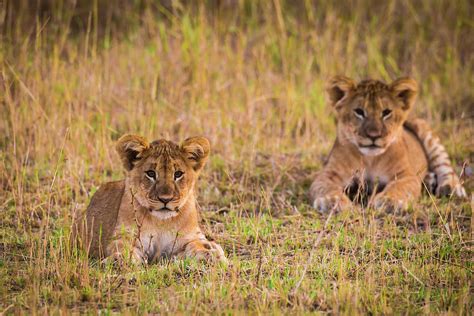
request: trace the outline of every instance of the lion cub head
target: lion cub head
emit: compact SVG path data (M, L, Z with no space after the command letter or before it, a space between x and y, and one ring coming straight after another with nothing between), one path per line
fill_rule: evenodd
M203 137L195 137L187 139L180 145L173 142L161 139L148 143L144 138L134 135L124 135L118 141L116 149L127 172L127 182L137 202L154 216L159 219L167 219L178 215L180 210L193 195L195 182L208 157L210 150L209 141Z
M351 79L343 76L337 76L330 80L327 90L331 104L337 112L338 126L338 137L347 140L356 146L363 155L374 156L382 154L399 136L403 125L415 101L417 93L417 83L411 78L401 78L390 84L375 80L366 80L356 83Z

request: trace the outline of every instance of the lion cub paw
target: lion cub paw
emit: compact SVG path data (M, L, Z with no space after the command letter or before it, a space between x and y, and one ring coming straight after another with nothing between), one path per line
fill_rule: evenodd
M204 240L200 240L191 243L186 247L185 254L188 257L192 257L198 259L196 260L201 260L211 262L219 262L227 264L228 261L222 248L220 245L212 241Z
M313 204L313 208L322 212L328 212L332 210L333 209L337 212L349 207L351 204L351 200L350 202L349 198L344 195L327 195L323 197L318 197L314 200Z
M435 172L430 172L425 176L424 183L428 187L429 191L433 193L438 197L449 197L466 198L467 194L465 189L461 183L459 177L453 172L443 176L441 179L438 178Z
M396 213L404 211L408 208L408 204L407 200L381 195L375 197L373 201L372 205L375 209L379 209L383 210L387 213Z
M463 198L467 197L467 193L466 193L465 189L459 181L451 181L448 183L440 183L436 190L436 194L438 197L449 196L454 196L459 198Z

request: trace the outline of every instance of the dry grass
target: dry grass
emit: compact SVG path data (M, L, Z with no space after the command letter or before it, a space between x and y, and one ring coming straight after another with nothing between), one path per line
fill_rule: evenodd
M411 75L421 83L422 90L416 110L440 132L460 172L463 162L468 164L465 180L468 192L472 192L473 184L469 163L473 158L474 67L473 6L470 1L342 1L302 1L297 3L276 1L226 1L191 6L169 6L168 2L138 1L121 11L95 1L74 10L50 0L51 7L35 11L0 2L1 43L0 50L0 159L0 237L0 311L34 313L117 311L175 313L224 313L233 312L279 313L319 311L337 313L447 313L468 314L473 310L472 280L473 269L472 210L468 202L424 198L405 218L386 218L380 223L374 210L355 210L329 218L310 210L305 196L308 186L335 138L335 123L325 104L324 83L329 76L342 73L357 78L373 77L389 81L400 75ZM102 182L124 177L113 147L115 139L128 131L154 139L163 137L178 141L193 135L206 135L212 142L213 154L200 183L199 200L203 210L203 225L224 247L232 262L228 268L201 265L192 261L172 262L141 268L126 266L119 270L102 266L66 249L72 213L85 207L93 193Z

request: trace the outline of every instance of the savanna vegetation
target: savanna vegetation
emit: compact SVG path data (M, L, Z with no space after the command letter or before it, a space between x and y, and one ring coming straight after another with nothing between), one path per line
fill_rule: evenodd
M55 314L71 312L100 312L220 314L240 313L277 314L318 312L344 314L472 314L473 305L472 166L474 155L474 5L471 0L395 1L232 0L214 1L47 1L0 1L0 314ZM428 120L440 135L470 196L468 200L438 199L427 194L404 215L383 215L371 208L356 208L337 214L321 215L309 207L306 193L316 171L320 169L336 135L334 118L326 104L324 88L327 78L341 73L357 79L376 78L389 82L401 75L413 76L422 87L414 112ZM140 134L149 139L166 138L178 141L194 135L206 135L212 143L212 155L199 183L199 199L204 230L224 247L230 262L228 266L173 260L145 267L103 264L68 246L73 213L83 211L101 182L123 178L123 170L113 144L124 133Z

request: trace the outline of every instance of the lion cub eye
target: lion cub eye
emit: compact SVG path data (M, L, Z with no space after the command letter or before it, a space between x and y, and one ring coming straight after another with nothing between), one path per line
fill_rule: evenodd
M364 110L360 108L356 108L355 110L354 108L354 113L357 118L362 119L365 117L365 112Z
M389 118L391 116L392 112L390 109L385 109L384 111L383 109L382 116L382 117L384 120Z
M181 171L176 171L174 174L174 179L176 180L180 179L183 175L184 173Z
M156 178L156 172L153 170L149 170L145 172L146 176L152 180L155 180Z

